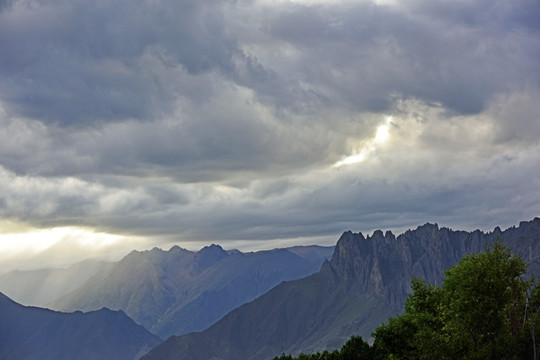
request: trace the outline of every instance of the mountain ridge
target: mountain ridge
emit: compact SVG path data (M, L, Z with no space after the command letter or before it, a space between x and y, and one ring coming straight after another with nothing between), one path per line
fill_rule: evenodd
M135 360L154 347L162 341L129 318L124 312L111 310L106 308L86 313L81 312L63 313L37 307L25 306L14 301L0 292L0 350L0 359L5 360L13 359L68 360L74 359L83 360Z
M231 360L235 359L256 360L270 359L282 353L312 352L338 348L352 335L360 335L367 339L376 326L401 311L406 297L410 291L410 280L416 275L431 283L440 283L445 270L454 265L467 253L476 253L483 249L485 243L500 237L522 257L532 254L530 271L536 274L540 273L540 218L527 222L521 222L519 227L512 227L502 231L498 229L486 234L478 230L470 232L453 230L429 223L407 231L397 237L390 232L375 231L371 236L365 237L360 233L346 232L338 240L332 259L324 262L319 272L302 279L284 282L258 298L232 311L214 325L202 332L171 337L141 359L148 360L158 359L162 360L175 359L204 360L209 359Z
M145 251L132 251L108 271L100 274L54 303L54 309L66 311L99 309L104 306L117 310L122 309L137 322L164 339L171 335L203 330L214 323L231 310L261 295L282 281L299 278L318 271L323 260L330 257L334 247L320 247L314 246L294 250L280 249L243 253L239 251L225 251L220 245L212 244L197 252L193 252L176 246L167 251L156 248ZM294 253L294 251L304 252L303 257Z

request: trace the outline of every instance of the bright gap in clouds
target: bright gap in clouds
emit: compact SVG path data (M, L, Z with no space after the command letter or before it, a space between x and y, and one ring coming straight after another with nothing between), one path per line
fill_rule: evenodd
M386 124L382 124L384 125L381 125L377 128L376 135L373 141L378 144L382 144L386 142L388 139L390 134L389 133L389 126ZM389 120L387 120L388 124Z
M340 167L345 165L349 165L361 162L365 160L372 153L377 149L377 145L382 145L388 141L390 137L389 128L392 118L391 116L387 117L384 123L377 127L375 137L371 139L363 146L359 150L355 151L350 155L339 161L334 164L333 167Z
M115 260L125 255L129 249L123 247L133 245L132 239L128 239L123 236L94 231L83 228L73 227L59 227L48 229L40 229L23 226L15 226L12 222L0 221L0 260L3 264L0 274L14 269L27 270L51 267L65 267L82 260L95 257L104 258L110 260Z

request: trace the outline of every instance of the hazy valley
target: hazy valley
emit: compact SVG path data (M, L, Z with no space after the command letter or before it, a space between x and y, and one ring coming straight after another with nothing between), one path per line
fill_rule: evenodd
M16 270L0 275L0 291L7 295L13 300L28 306L50 307L53 302L61 297L74 290L98 273L107 271L114 263L92 260L87 260L75 264L65 269L46 269L26 271L22 271Z

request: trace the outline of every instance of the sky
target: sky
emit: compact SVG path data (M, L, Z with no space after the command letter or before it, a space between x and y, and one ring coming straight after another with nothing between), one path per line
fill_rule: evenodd
M302 244L333 245L346 230L368 234L377 229L399 232L430 222L455 229L491 231L495 226L510 227L540 215L540 2L533 0L141 0L0 0L0 270L62 266L90 257L115 260L134 249L167 248L175 244L194 250L213 243L246 251Z

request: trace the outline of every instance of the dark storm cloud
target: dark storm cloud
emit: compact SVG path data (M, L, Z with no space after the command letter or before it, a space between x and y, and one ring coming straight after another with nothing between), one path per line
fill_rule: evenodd
M147 236L155 241L217 241L284 239L327 236L331 244L343 230L404 229L429 221L459 228L509 226L538 215L539 160L540 30L535 16L540 10L535 1L349 1L126 1L109 2L53 0L41 1L0 1L0 217L40 226L86 226L113 233ZM338 167L339 161L353 158L351 165Z
M4 9L0 15L0 73L2 77L0 93L8 110L13 113L63 125L130 118L147 119L169 111L183 85L174 73L179 68L195 74L217 68L227 72L231 69L231 58L238 50L234 40L224 32L224 20L220 14L221 2L175 1L117 2L69 1L58 0L43 2L18 1Z
M538 7L534 2L417 2L404 2L397 6L378 6L368 1L356 3L260 7L255 3L205 2L187 1L125 2L101 3L59 0L39 3L19 1L6 5L0 15L1 73L0 93L7 109L12 113L64 125L127 119L151 119L171 113L182 97L194 98L185 82L182 70L194 75L216 70L225 78L254 89L261 99L299 111L315 111L320 108L344 106L359 111L386 111L391 108L395 99L415 97L440 103L459 113L473 113L481 111L493 94L511 90L531 81L538 86L538 28L532 18ZM256 46L263 47L267 40L276 45L277 58L272 58L242 46L245 41L260 41ZM240 7L240 14L251 12L259 14L247 28L237 25L246 19L234 12ZM299 54L289 60L285 46L290 46ZM205 101L205 93L193 100L199 104Z
M175 118L149 122L132 121L114 122L96 127L79 129L48 127L37 121L26 121L18 119L5 120L0 126L2 130L0 149L3 155L2 165L18 174L52 176L76 176L84 178L105 177L119 175L146 177L166 176L181 182L194 182L240 180L249 181L259 173L281 173L319 161L322 153L340 139L319 134L320 129L300 126L293 130L280 124L274 116L261 114L259 110L246 103L248 100L234 93L223 92L221 97Z
M531 2L506 3L500 2L431 2L427 3L399 2L398 6L377 6L369 2L364 2L335 6L328 4L273 9L266 15L264 28L266 32L299 50L295 77L304 82L323 97L330 98L330 105L337 104L364 110L382 111L391 108L394 98L416 98L439 103L456 113L479 113L495 93L515 90L532 81L538 87L538 61L535 53L538 49L538 29L516 20L535 10L537 6Z

